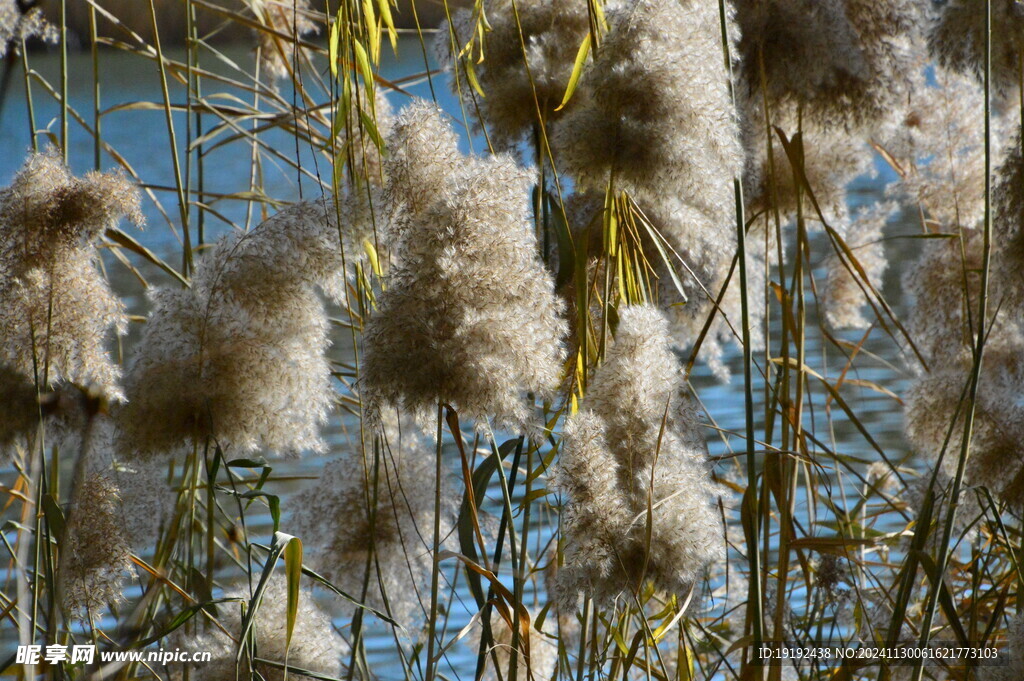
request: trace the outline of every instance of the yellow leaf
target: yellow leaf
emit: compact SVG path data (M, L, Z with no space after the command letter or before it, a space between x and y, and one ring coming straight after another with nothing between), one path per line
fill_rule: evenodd
M583 71L584 64L590 51L592 38L590 33L588 33L578 51L574 65L562 102L555 110L559 111L567 105L571 98L577 86Z
M338 51L340 36L339 28L340 24L340 9L339 14L331 24L329 40L329 60L330 70L333 78L338 78Z
M289 540L284 552L287 582L286 646L290 646L296 620L300 592L299 585L302 572L303 550L302 540L297 537L293 537Z
M358 67L368 90L372 88L373 80L373 74L367 54L364 48L358 39L353 39L354 51Z
M370 55L374 64L379 64L380 36L377 27L377 22L372 0L363 0L363 19L369 38Z
M383 24L388 29L389 40L393 51L397 54L397 32L391 12L390 7L390 0L378 0L378 8Z
M475 72L475 69L471 61L467 60L465 63L466 67L466 74L470 84L481 98L487 98L483 90L480 85Z
M374 272L378 277L382 276L382 271L376 249L373 243L368 239L364 239L363 243L363 247L370 261L371 266Z

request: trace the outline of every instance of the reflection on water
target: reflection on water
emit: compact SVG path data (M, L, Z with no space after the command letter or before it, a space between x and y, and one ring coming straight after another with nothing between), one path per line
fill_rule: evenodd
M102 109L113 111L102 118L103 141L120 154L164 207L160 211L152 200L147 203L148 229L135 237L171 263L180 263L181 251L173 165L166 151L168 134L162 109L125 106L137 102L162 102L155 63L118 52L102 52ZM898 461L907 453L901 436L900 409L894 398L867 387L874 382L899 395L904 380L894 341L877 327L869 334L841 393L877 444ZM251 148L243 141L214 146L232 133L228 130L209 142L203 180L208 203L222 219L206 221L207 241L249 219L247 201L218 197L248 190L252 168ZM740 359L733 348L729 361L734 377L732 384L720 385L699 364L691 380L716 429L707 433L713 455L721 457L720 472L735 465L731 448L742 448L741 440L722 433L743 432ZM839 455L871 462L878 455L819 385L811 384L807 419L820 444ZM21 162L29 141L23 82L17 77L0 124L0 182L6 184ZM299 179L294 171L269 157L262 167L263 184L274 199L289 200L320 193L313 179ZM70 104L86 125L93 126L92 60L86 54L70 59ZM274 463L275 473L294 479L269 483L269 491L282 495L286 515L289 495L322 468L323 458ZM403 676L393 651L394 639L381 627L373 627L367 646L371 666L383 679ZM116 288L125 298L133 314L146 314L145 288L138 278L110 256L103 261ZM844 369L848 357L812 333L807 340L807 362L815 371L834 380ZM305 148L295 149L293 137L272 130L264 135L265 142L299 163L314 175L329 175L329 162ZM399 50L404 59L389 57L381 72L385 78L394 79L423 70L418 43L403 42ZM70 155L76 173L92 168L94 138L75 120L71 120ZM460 578L450 571L447 578L458 580L448 628L449 636L468 622L474 600ZM58 135L60 109L38 85L33 91L37 127ZM352 449L352 423L336 416L328 428L334 457ZM203 88L213 103L251 102L250 93L208 82ZM245 47L227 50L223 61L203 65L230 77L235 71L232 61L246 67L252 58ZM472 676L475 658L465 646L454 646L447 660L458 674ZM55 55L31 55L32 66L51 82L57 82L60 67ZM872 202L879 194L884 176L863 181L852 195L855 202ZM887 243L891 263L905 262L911 251L913 240L890 239ZM444 83L434 82L434 89L443 107L461 121L460 108ZM898 313L902 308L897 271L887 276L883 292ZM166 284L170 281L157 267L132 259L144 279L151 284ZM554 530L550 523L533 523L530 535L531 546L543 547ZM267 542L270 530L269 516L263 515L249 526L251 540ZM349 333L338 332L333 350L335 359L344 361L352 352ZM413 95L430 97L431 84L426 79L403 86ZM183 111L177 111L172 117L181 145L189 122ZM827 469L821 484L838 494L836 486L848 483ZM763 423L765 391L759 380L754 412ZM914 232L912 223L890 225L889 236ZM495 484L487 509L497 515L500 495ZM175 105L183 101L183 88L175 83L170 96ZM541 605L545 596L529 587L526 598ZM133 332L123 345L126 356L139 335ZM218 122L211 114L202 117L207 132ZM860 332L842 336L854 345L862 341ZM826 244L817 242L817 263L824 259ZM809 328L817 328L813 304L809 310ZM393 105L400 107L406 95L392 93ZM797 515L810 513L806 503L798 503ZM759 371L766 367L763 352L757 362ZM104 154L104 166L114 165L109 154ZM5 470L2 479L11 480L13 471ZM194 181L195 168L185 168Z

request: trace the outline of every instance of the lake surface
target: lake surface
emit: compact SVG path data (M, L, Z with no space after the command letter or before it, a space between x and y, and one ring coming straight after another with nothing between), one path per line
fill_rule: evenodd
M164 213L146 200L147 228L141 232L122 227L173 265L181 264L181 233L174 193L165 189L174 186L174 171L167 152L169 139L162 109L114 111L102 119L103 138L124 157L165 206ZM101 53L102 109L130 103L163 101L155 63L136 56L108 51ZM897 401L869 389L849 385L843 389L844 397L877 442L897 461L908 452L901 433L901 414ZM744 431L741 360L732 347L729 361L734 377L731 384L721 385L699 365L691 381L714 423L725 433ZM807 413L821 439L837 454L868 460L877 457L868 443L833 405L826 405L826 394L813 384ZM0 121L0 183L6 185L23 160L29 141L24 91L19 69ZM229 144L209 154L204 187L211 195L246 191L252 164L245 144ZM893 342L879 329L874 329L863 348L879 359L862 354L849 377L875 382L899 394L908 376L885 364L899 364ZM309 178L300 180L284 165L267 163L263 182L274 199L290 200L318 195L320 190ZM92 62L88 54L75 54L70 59L69 102L92 125ZM403 677L393 649L394 641L382 626L374 626L367 646L372 669L385 680ZM133 314L146 314L145 291L139 280L112 257L105 257L104 263L117 290L124 296ZM812 368L833 379L841 373L847 357L821 344L813 332L809 339L807 361ZM407 60L388 57L381 72L385 78L396 79L424 70L417 42L403 38L399 51ZM248 206L243 200L212 201L223 221L210 220L205 235L208 241L232 228L228 223L246 224ZM93 138L74 120L70 121L70 162L77 173L93 168ZM37 84L33 89L37 128L59 134L60 108ZM708 439L712 454L721 458L720 471L733 465L732 448L743 449L743 440L709 430ZM315 477L327 459L312 457L274 464L275 475ZM447 657L453 676L472 679L476 656L461 644ZM309 150L295 150L291 136L270 134L266 140L308 168L316 164ZM467 624L471 613L457 605L474 603L460 576L455 608L449 621L449 632ZM885 174L858 182L851 202L864 203L879 197ZM31 63L51 84L59 81L59 60L53 55L32 54ZM459 107L441 76L433 84L441 105L460 120ZM336 418L328 428L336 457L347 449L346 424ZM250 540L269 543L269 514L250 519ZM898 273L888 272L883 291L898 312L902 309ZM889 239L890 261L903 262L910 252L912 240ZM151 284L168 283L168 278L156 268L133 257L133 262ZM289 496L302 482L270 483L274 493L281 493L286 515ZM351 350L346 331L337 334L334 357L343 360ZM554 530L549 524L535 525L529 539L542 545ZM246 65L253 59L245 47L225 51L225 58ZM424 80L405 86L414 95L430 97L430 84ZM758 380L755 395L759 427L764 415L764 389ZM887 235L912 234L916 227L909 222L891 225ZM488 511L499 513L497 486L491 490ZM173 116L179 136L187 124L183 112ZM847 482L829 474L822 484L841 486ZM9 484L15 475L10 468L0 471L0 479ZM173 87L171 101L183 102L182 87ZM543 593L527 593L527 599L543 603ZM399 108L406 98L395 93L390 99ZM819 264L827 251L819 242L816 252ZM229 74L231 67L223 62L214 68ZM862 333L840 335L856 343ZM137 338L136 328L125 345L129 348ZM113 166L109 155L103 154L104 167ZM464 136L465 147L481 145ZM320 158L318 172L330 174ZM348 621L339 619L335 624L347 628ZM805 503L796 513L808 514Z

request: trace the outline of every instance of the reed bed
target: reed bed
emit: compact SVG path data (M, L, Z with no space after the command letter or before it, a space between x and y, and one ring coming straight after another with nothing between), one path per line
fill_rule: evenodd
M1024 680L1021 547L1024 500L1024 45L1020 12L1004 0L580 0L476 0L469 4L286 0L63 3L50 15L0 0L0 51L21 96L0 100L26 113L25 162L0 193L0 432L4 565L0 609L4 672L26 679L511 679L526 681L793 679ZM144 134L164 176L148 177L111 140L111 117L129 110L153 114ZM152 100L105 103L114 56L147 65ZM91 111L69 100L71 23L89 29ZM226 149L246 159L230 192L212 188ZM902 415L902 438L883 437L865 404ZM224 34L250 41L254 58L239 61L216 42ZM59 77L44 76L33 40L59 53ZM127 274L147 293L141 308L110 283ZM396 53L417 67L394 78L384 67ZM59 108L53 123L36 118L44 104ZM73 151L72 138L85 133L92 149Z

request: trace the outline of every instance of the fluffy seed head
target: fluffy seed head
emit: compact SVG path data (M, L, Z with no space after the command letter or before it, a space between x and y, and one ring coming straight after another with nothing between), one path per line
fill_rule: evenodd
M34 38L39 38L48 43L55 43L60 39L56 28L44 19L42 9L38 7L32 7L24 11L17 0L0 0L0 58L5 57L9 49L20 50L20 43Z
M554 634L548 619L543 633L533 625L533 618L527 613L528 619L531 623L527 632L520 631L519 646L517 657L516 681L538 681L551 678L558 661L558 651L557 646L552 639ZM509 678L509 667L514 650L513 645L513 631L505 617L512 615L507 609L504 615L495 608L490 613L490 623L493 646L487 649L486 665L481 681L495 681ZM483 634L483 626L481 621L467 635L466 640L474 654L478 652ZM496 663L498 671L493 667Z
M1021 318L1024 307L1024 158L1021 139L1018 134L1010 144L1004 163L1000 166L994 192L994 230L993 277L1002 306L1008 310L1003 315L1005 322L1016 321L1019 328L1024 322Z
M182 464L174 465L185 460L188 452L177 450L173 452L151 457L143 461L115 461L110 472L121 492L121 512L126 534L135 552L141 556L153 551L156 546L162 531L166 531L174 520L181 482Z
M560 465L557 478L560 489L567 494L566 563L559 575L560 600L571 604L581 592L604 602L627 590L636 590L649 578L659 590L682 595L718 553L723 530L712 503L716 493L708 478L706 446L699 431L699 418L694 405L683 393L684 386L679 365L672 353L667 321L654 307L637 306L621 309L619 326L605 362L594 374L580 413L568 419L564 446L570 457ZM650 541L645 537L650 523Z
M607 445L603 420L591 411L584 410L567 419L563 433L563 444L554 483L564 497L561 517L566 567L559 569L555 588L563 610L574 611L579 593L600 594L602 600L613 597L621 590L616 585L609 589L621 571L618 545L630 532L633 519L630 505L619 490L618 463Z
M745 101L744 139L748 158L744 178L747 210L750 215L764 215L773 222L776 211L785 224L795 221L800 210L809 225L821 224L815 203L830 226L842 232L849 223L847 186L857 177L870 170L871 154L866 141L841 129L775 113L772 120L771 158L768 153L769 146L762 106L752 98ZM775 129L784 134L792 145L795 159L791 159ZM801 169L813 194L814 201L799 177L797 169Z
M1019 451L1024 432L1024 411L1017 399L1024 381L1024 329L1021 312L1024 307L1024 287L1020 271L1021 190L1018 186L1022 175L1019 142L1008 151L1006 161L1000 169L995 192L993 234L987 293L991 302L986 309L984 360L977 395L972 404L966 391L973 371L973 357L980 326L978 318L985 260L985 237L982 228L961 228L955 238L929 240L921 257L904 278L904 287L916 300L907 327L930 368L911 385L905 396L905 434L916 450L935 458L945 449L943 464L946 476L952 476L961 451L968 408L973 407L970 454L966 471L967 484L982 485L1016 509L1024 505L1024 458Z
M508 157L472 158L459 156L451 130L434 107L418 103L400 115L388 145L391 152L387 163L389 210L397 243L395 260L385 291L380 295L378 310L365 327L362 391L372 414L388 403L416 410L436 408L439 401L452 405L463 415L480 420L493 416L502 424L524 425L529 413L522 394L547 395L560 382L565 327L551 277L537 257L537 244L530 221L529 176Z
M55 150L31 155L8 187L0 191L0 362L48 388L62 381L93 387L113 399L120 398L119 371L105 351L111 328L122 334L128 326L123 304L112 292L96 265L97 254L95 244L105 229L115 226L121 217L127 216L138 223L142 222L137 190L121 173L90 173L81 178L73 177ZM35 374L36 368L46 368L46 376Z
M929 35L929 46L932 52L944 66L973 75L980 81L984 78L986 59L986 0L951 0L943 4ZM992 0L991 65L992 86L998 92L1005 94L1018 89L1022 75L1020 61L1024 43L1024 7L1016 0Z
M983 219L985 207L985 131L977 122L985 117L984 89L972 77L936 67L933 83L920 81L911 92L906 106L900 108L881 134L882 145L904 171L887 190L890 195L919 203L931 228L937 231L955 232L960 228L973 228ZM994 167L998 167L1002 152L1019 126L1019 116L1013 113L991 116L991 145Z
M338 587L349 593L361 593L367 561L372 561L367 602L410 630L423 615L422 603L429 600L429 582L433 560L431 540L434 520L434 472L433 453L413 427L387 428L388 433L379 441L378 458L369 442L365 459L357 453L343 456L328 463L318 483L304 491L295 499L292 531L303 540L308 552L307 562ZM448 536L454 525L454 509L445 495L441 519L442 537Z
M260 658L318 673L338 679L343 672L342 657L348 650L348 645L335 630L330 615L317 605L310 589L300 586L299 603L290 649L287 645L285 624L287 615L287 579L279 572L275 572L270 578L252 625L256 655ZM212 626L207 631L183 639L180 647L185 650L210 651L213 660L189 665L189 678L198 681L220 681L233 678L247 678L251 672L256 672L267 681L285 681L285 671L278 667L258 662L251 671L248 664L249 655L244 653L236 668L235 658L242 630L242 605L249 607L251 596L248 586L228 590L223 597L238 599L242 602L227 602L218 606L218 620L228 634ZM287 678L312 679L308 676L289 671ZM183 679L184 675L179 672L173 678Z
M964 229L959 237L927 240L919 259L905 274L903 286L915 301L907 320L907 328L918 349L931 367L955 366L971 353L976 339L983 256L984 238L981 229ZM994 249L989 285L989 299L998 302L987 307L985 368L1000 380L1020 385L1024 378L1024 363L1021 350L1024 346L1024 332L1021 313L1020 274L1010 263L1010 256L1002 249Z
M378 87L373 90L372 99L362 92L360 101L352 101L347 116L346 126L339 134L339 140L344 146L340 154L347 162L350 177L358 178L355 183L357 191L364 181L374 187L378 187L383 184L383 160L379 144L390 135L394 120L391 104L382 88Z
M333 401L329 364L326 357L328 321L317 288L336 300L345 293L339 235L333 204L328 200L298 204L272 217L251 232L226 237L197 265L190 288L166 288L153 294L154 307L126 382L130 399L121 416L127 448L143 456L170 451L185 443L213 436L223 446L247 453L262 448L283 454L324 448L318 431Z
M881 282L887 263L881 238L887 219L897 208L892 204L881 204L861 214L853 223L847 231L846 243L863 272L863 276L852 262L832 251L825 264L826 279L821 303L827 322L832 329L866 329L872 322L862 313L871 294L868 284L876 290L880 290Z
M121 517L118 487L107 474L91 470L83 480L77 482L74 496L68 511L59 567L59 578L63 591L63 608L77 617L94 620L101 616L107 604L121 601L124 581L131 568L130 550Z
M476 99L480 116L479 125L486 128L501 148L510 147L538 124L538 106L547 121L556 120L563 112L556 111L566 93L577 52L590 30L587 0L565 0L558 2L537 0L500 0L488 0L482 5L489 29L484 33L482 45L475 44L465 57L474 60L474 73L486 97ZM461 52L475 35L476 17L473 12L463 9L454 14L452 24L441 24L434 46L444 62L458 62L452 57L453 31L456 50ZM469 99L467 76L460 72L452 82L453 86ZM483 54L483 62L475 63L477 51Z
M676 431L687 439L686 444L699 450L704 445L699 431L700 421L694 405L683 393L686 389L677 358L671 350L672 342L664 316L651 306L629 306L621 309L614 342L601 366L594 374L588 387L585 405L605 422L607 442L612 450L621 452L634 447L642 458L630 460L638 471L653 467L663 420L666 430Z
M722 54L720 17L716 4L691 0L641 0L608 8L609 29L593 62L582 76L574 108L555 126L551 143L558 153L557 162L584 188L604 192L610 174L614 174L616 187L628 191L644 206L666 194L676 195L697 209L717 216L732 200L729 178L739 175L742 157Z
M319 28L313 17L315 16L307 0L244 0L249 6L262 26L257 31L260 71L267 75L266 82L272 84L279 80L288 78L292 72L301 65L296 63L298 55L298 43L305 35L318 33Z
M974 408L970 454L967 472L967 484L987 486L993 494L1017 508L1024 506L1024 454L1020 450L1020 443L1024 437L1024 409L1016 403L1016 391L1004 378L985 371ZM916 450L932 459L937 459L946 444L942 463L945 472L951 479L955 472L963 438L968 403L966 389L970 374L970 359L963 356L954 365L938 368L916 380L904 395L905 409L905 434Z
M843 584L850 584L850 575L847 561L834 554L824 554L821 558L816 571L816 582L818 587L826 592L827 596L834 599L838 595L838 591Z
M924 244L920 258L904 275L904 289L914 297L914 304L910 309L907 326L913 340L925 356L943 362L948 362L973 345L973 331L968 323L977 306L982 256L982 240L978 230L964 230L962 239L944 239L930 240Z
M772 111L802 109L805 119L817 119L827 127L881 121L910 87L911 74L919 67L920 39L918 31L923 19L921 0L737 0L736 12L741 34L740 50L746 89L758 99L766 99Z
M716 4L691 0L642 0L632 3L615 3L606 8L609 28L593 61L583 74L570 111L554 125L551 140L558 166L570 173L580 188L604 194L612 177L615 190L628 192L666 243L670 262L666 263L643 228L647 260L656 265L658 281L657 301L673 316L674 335L683 346L696 341L722 287L735 249L735 207L731 180L742 173L743 155L722 50L720 16ZM708 334L702 353L720 375L728 375L720 361L722 344L730 334L721 314ZM686 304L674 284L669 267L675 270L683 284Z
M423 211L444 193L457 169L465 160L458 151L458 140L452 128L435 105L424 100L416 100L407 106L397 118L387 142L389 152L385 164L386 188L390 210Z

